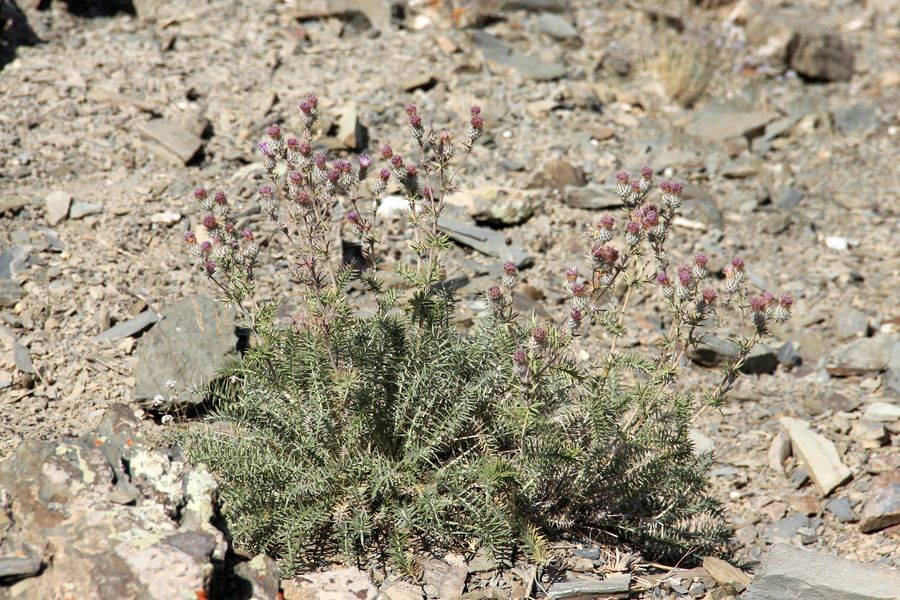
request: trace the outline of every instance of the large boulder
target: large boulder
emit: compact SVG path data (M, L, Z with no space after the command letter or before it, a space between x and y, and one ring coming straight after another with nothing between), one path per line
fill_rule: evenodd
M234 586L234 567L229 567L228 546L224 532L217 526L216 485L205 468L191 468L177 450L154 450L138 436L139 420L127 406L117 404L105 416L96 430L79 438L52 442L27 442L20 445L11 457L0 464L0 598L57 598L76 597L82 600L117 598L157 600L246 597L233 595L228 589L254 590L254 598L275 598L278 579L270 560L263 558L256 569L242 567L243 581Z

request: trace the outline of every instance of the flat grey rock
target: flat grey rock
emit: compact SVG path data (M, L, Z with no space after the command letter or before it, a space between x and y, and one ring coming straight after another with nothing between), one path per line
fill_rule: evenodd
M695 113L685 129L686 133L708 143L720 143L730 138L739 137L745 137L751 139L760 136L764 133L766 125L778 118L778 114L774 112L746 110L741 107L722 103L713 103L702 108Z
M142 136L148 139L164 152L156 152L176 164L188 164L199 152L203 144L203 140L179 125L163 118L156 118L138 126L138 130ZM152 145L150 149L155 149Z
M900 481L888 481L879 484L871 491L862 509L862 520L860 524L860 530L865 533L872 533L891 526L900 522Z
M17 245L13 245L0 252L0 279L9 279L25 271L29 266L31 255L31 249L27 246Z
M134 396L140 401L151 401L158 395L164 397L164 406L195 404L202 402L203 398L202 390L228 362L234 355L238 339L235 332L235 321L233 313L230 309L202 294L181 300L164 313L162 318L152 330L143 336L135 352L134 372L135 382Z
M882 402L875 402L866 407L863 414L863 418L868 421L886 423L892 423L900 420L900 405L892 403Z
M830 375L841 377L862 375L884 371L888 366L896 340L894 336L886 334L882 334L867 338L862 338L836 348L829 356L826 367Z
M579 598L600 596L605 597L628 597L631 580L631 574L622 574L620 575L613 575L604 579L576 579L553 583L547 591L547 597L553 599Z
M105 210L102 204L75 201L72 205L69 211L69 218L75 220L80 219L91 215L100 214Z
M536 81L550 81L558 79L565 75L565 69L560 65L546 62L513 48L494 36L482 30L474 30L471 34L473 42L478 48L486 62L511 67L527 78Z
M551 13L543 13L536 18L536 25L538 30L557 40L569 40L579 38L578 30L565 18L559 15Z
M532 262L532 258L528 252L520 246L512 244L507 244L507 237L503 234L488 228L473 225L444 216L438 220L438 225L450 238L459 243L470 247L486 255L495 257L503 261L510 260L520 267L529 266Z
M787 545L774 545L765 557L749 588L740 600L900 600L900 571L855 562Z
M735 360L739 355L739 348L734 342L714 334L707 334L700 345L689 350L688 355L693 361L701 365L710 367L720 365L726 362ZM770 347L765 344L760 343L752 349L741 368L742 372L751 374L772 373L776 370L778 363L777 353Z
M825 509L836 518L838 522L845 523L859 522L859 516L855 513L849 500L845 498L833 498L825 504Z
M0 308L4 308L13 306L21 300L25 296L26 292L17 282L7 279L0 279Z
M133 336L149 327L159 321L159 316L153 311L147 310L134 317L119 323L103 332L95 337L95 341L109 341L114 342L129 337Z

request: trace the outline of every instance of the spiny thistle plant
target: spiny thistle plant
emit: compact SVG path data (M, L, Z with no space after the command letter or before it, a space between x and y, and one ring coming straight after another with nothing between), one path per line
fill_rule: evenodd
M292 251L291 276L303 286L301 310L288 322L278 321L275 302L256 299L253 273L260 252L252 231L239 232L225 195L197 189L195 197L209 213L203 220L207 241L190 232L185 236L197 267L246 318L255 338L241 361L211 387L212 409L207 426L186 423L177 434L191 457L206 464L220 480L224 511L238 546L277 557L287 575L331 561L386 561L391 569L416 577L416 552L485 549L506 564L522 553L537 563L548 561L553 538L625 542L658 559L723 552L730 537L719 503L708 493L709 456L696 457L688 437L689 424L704 407L720 405L752 348L773 322L788 319L792 299L765 294L748 299L743 261L736 257L724 270L724 289L716 291L704 254L674 269L666 248L683 191L678 183L662 182L658 202L650 202L654 171L645 167L637 178L620 172L616 191L623 205L623 228L607 215L587 230L587 265L564 271L571 307L563 323L538 322L517 313L513 299L521 276L516 263L505 263L500 280L485 291L489 308L472 331L461 332L451 323L455 297L446 284L442 252L451 244L438 225L446 197L486 125L479 106L473 107L463 142L426 124L415 105L406 106L417 158L404 158L387 145L379 152L385 165L379 171L365 153L352 162L313 152L319 100L311 94L300 105L306 130L296 139L274 124L259 147L271 182L259 187L259 201ZM701 400L674 389L687 349L731 312L749 320L738 358L724 368L721 382ZM637 295L657 290L666 310L667 332L645 353L622 350L617 343L625 331L625 314ZM379 255L379 208L389 188L398 188L408 205L411 256L391 264ZM365 268L336 264L333 215L338 211L364 252ZM574 360L572 347L590 322L609 332L609 347L589 364ZM362 281L375 308L364 317L349 290L352 279ZM410 292L388 290L381 277L389 269L405 278Z

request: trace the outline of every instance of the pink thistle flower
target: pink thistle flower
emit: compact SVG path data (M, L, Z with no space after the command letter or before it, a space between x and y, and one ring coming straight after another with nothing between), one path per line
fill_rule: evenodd
M202 220L202 224L206 230L212 231L218 228L219 224L217 220L214 215L209 214L205 216Z
M194 190L193 194L194 198L201 201L205 200L208 196L207 190L203 187L199 187Z
M299 152L300 148L301 142L296 138L291 137L286 140L286 147L292 152Z
M405 106L405 111L407 115L411 117L412 116L417 114L417 106L411 103L407 103Z
M393 154L393 148L389 145L384 145L381 150L380 153L383 158L387 160L392 158Z
M251 230L247 228L243 229L242 234L243 239L249 242L254 240L254 236Z
M276 141L282 139L282 130L278 124L272 124L267 128L266 132L269 138Z
M191 231L186 231L183 236L185 241L188 245L192 246L196 245L197 241L196 235Z

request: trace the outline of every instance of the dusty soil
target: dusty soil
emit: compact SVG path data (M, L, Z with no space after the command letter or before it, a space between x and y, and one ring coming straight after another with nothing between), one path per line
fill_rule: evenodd
M532 217L502 231L535 257L523 276L550 319L565 314L562 270L584 254L583 226L603 212L572 207L573 197L612 198L611 174L649 164L693 190L673 252L685 257L703 249L718 270L736 253L745 259L755 285L796 296L795 319L778 330L773 349L792 341L803 364L745 378L721 413L709 410L696 422L717 448L714 483L740 533L741 557L753 563L767 544L767 526L793 514L810 515L813 535L803 543L849 558L900 565L898 528L863 535L856 523L840 523L824 507L826 502L809 482L768 468L767 450L783 415L805 418L834 442L854 478L833 494L858 506L870 492L874 476L900 468L900 432L895 423L874 443L855 427L868 403L898 400L879 373L833 378L825 367L827 353L861 335L891 336L900 326L897 301L900 278L900 194L896 166L900 157L900 22L889 1L858 3L806 0L800 3L846 41L856 60L850 81L814 82L765 64L751 43L722 53L710 93L688 110L669 100L647 58L666 15L626 3L574 0L563 15L577 26L579 40L559 41L542 32L534 12L523 10L498 11L499 20L487 20L471 6L452 12L420 2L411 7L404 26L369 27L357 20L338 19L305 2L211 0L206 3L135 3L136 15L78 16L56 1L45 11L22 7L40 44L13 47L0 71L0 244L9 257L25 248L30 258L9 276L25 292L0 309L0 322L28 352L36 373L20 372L11 350L0 356L0 456L21 441L79 434L93 426L109 405L132 398L131 355L142 339L134 336L113 344L94 341L98 333L149 308L160 311L194 291L212 291L191 265L180 237L202 214L189 195L196 185L225 190L263 237L263 254L271 257L260 275L274 295L291 295L281 269L283 247L261 215L251 212L262 173L255 145L270 122L295 131L301 123L296 103L315 90L327 115L355 103L373 155L387 141L404 153L411 151L402 106L412 100L437 125L462 128L471 103L482 105L489 131L460 181L474 195L487 184L522 190L547 162L562 159L584 171L587 185L562 194L547 184L538 188ZM473 26L483 27L509 44L564 69L553 81L538 81L484 59L471 38ZM697 121L719 127L756 111L791 119L763 153L756 133L741 132L736 140L703 141L684 132ZM496 274L494 260L458 246L450 255L450 275L467 275L462 304L463 316L484 309L481 293ZM201 137L203 150L188 163L152 148L140 129L150 118L160 116ZM718 29L732 16L738 29L754 11L733 2L722 8L688 12L684 22ZM73 199L68 217L48 224L47 196L59 190ZM686 385L699 387L717 379L717 370L688 365ZM731 102L727 119L708 121L701 110L716 99ZM605 347L599 331L586 339L585 358ZM425 89L415 86L418 76L434 79Z

